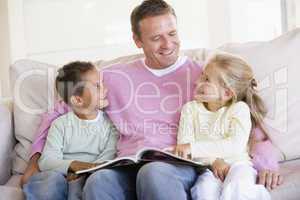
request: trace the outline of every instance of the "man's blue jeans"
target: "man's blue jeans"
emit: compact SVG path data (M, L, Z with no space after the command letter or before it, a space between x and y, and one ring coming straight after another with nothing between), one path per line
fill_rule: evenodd
M161 162L153 162L146 164L140 168L120 168L99 170L91 175L87 180L83 190L83 199L90 200L94 200L99 199L104 200L132 200L136 199L143 200L164 200L177 199L182 200L191 199L190 194L190 188L192 187L198 176L196 169L190 166L176 165Z

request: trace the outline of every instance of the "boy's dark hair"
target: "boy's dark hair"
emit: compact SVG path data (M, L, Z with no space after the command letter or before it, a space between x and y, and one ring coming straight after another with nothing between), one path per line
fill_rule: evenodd
M174 15L176 18L176 15L174 9L167 3L163 0L144 0L141 4L134 8L134 9L131 14L131 24L132 32L138 36L139 38L140 36L140 31L139 22L143 19L147 17L150 17L162 15L169 13Z
M58 70L58 74L55 81L56 90L65 103L69 104L70 98L71 96L76 95L82 95L82 94L84 87L82 77L85 73L95 68L93 64L89 62L86 62L76 61L65 65L61 68Z

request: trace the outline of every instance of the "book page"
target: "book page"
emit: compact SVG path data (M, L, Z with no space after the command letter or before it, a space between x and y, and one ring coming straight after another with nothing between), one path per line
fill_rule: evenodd
M129 157L122 157L111 160L104 161L98 164L97 166L87 169L76 171L75 174L80 174L89 172L90 173L91 173L97 170L105 168L111 168L119 166L123 166L128 165L135 164L136 162L135 158Z

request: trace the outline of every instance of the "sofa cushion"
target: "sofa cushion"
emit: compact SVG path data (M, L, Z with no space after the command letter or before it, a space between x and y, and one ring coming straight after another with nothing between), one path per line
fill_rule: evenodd
M0 199L7 200L24 200L25 198L25 197L21 188L12 187L8 186L0 186L0 195L1 193Z
M283 184L278 187L274 190L271 191L272 200L299 200L300 198L300 189L299 191L300 185L300 159L296 159L298 160L293 160L284 162L280 164L280 172L283 177L284 177L283 182Z
M6 186L12 187L21 188L21 184L20 183L22 175L18 174L16 175L12 175L5 185Z
M1 136L0 145L0 185L5 184L9 178L11 173L10 168L11 170L12 161L12 157L11 153L13 148L14 143L12 125L12 115L9 103L0 101L0 138Z
M16 155L13 164L13 169L14 173L23 173L27 165L29 159L31 143L35 137L36 131L41 121L41 114L52 109L55 98L54 83L57 67L58 66L51 65L30 60L20 60L13 64L10 69L12 92L14 99L14 115L15 135L18 142L15 148ZM98 68L104 67L108 67L113 64L130 62L143 56L142 54L126 56L106 61L102 60L95 62L95 63ZM186 55L197 61L204 62L205 52L203 49L196 49L192 50L188 50L181 53Z
M266 123L269 130L269 135L273 143L278 147L282 154L280 158L290 160L288 159L300 158L300 124L297 119L300 119L300 94L298 84L300 73L300 61L299 57L300 41L300 29L295 29L295 30L287 33L274 40L267 42L253 42L242 44L229 44L222 47L220 49L227 52L240 55L250 63L254 70L255 75L259 82L259 87L260 93L265 101L269 110L268 115L266 119Z
M20 60L10 67L10 76L14 105L13 104L14 122L14 126L15 136L18 142L15 147L15 151L16 155L13 161L13 172L22 173L26 167L29 156L31 143L41 119L40 118L41 114L47 111L48 105L50 109L53 98L53 79L55 72L56 66L38 62L26 60Z

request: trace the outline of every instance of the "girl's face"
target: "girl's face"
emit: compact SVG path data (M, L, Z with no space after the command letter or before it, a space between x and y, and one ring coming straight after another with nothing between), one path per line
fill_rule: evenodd
M224 104L232 98L232 92L227 88L226 87L221 78L221 74L214 65L216 64L208 64L205 68L202 75L201 75L197 81L197 84L195 98L197 101L209 103L224 103Z

